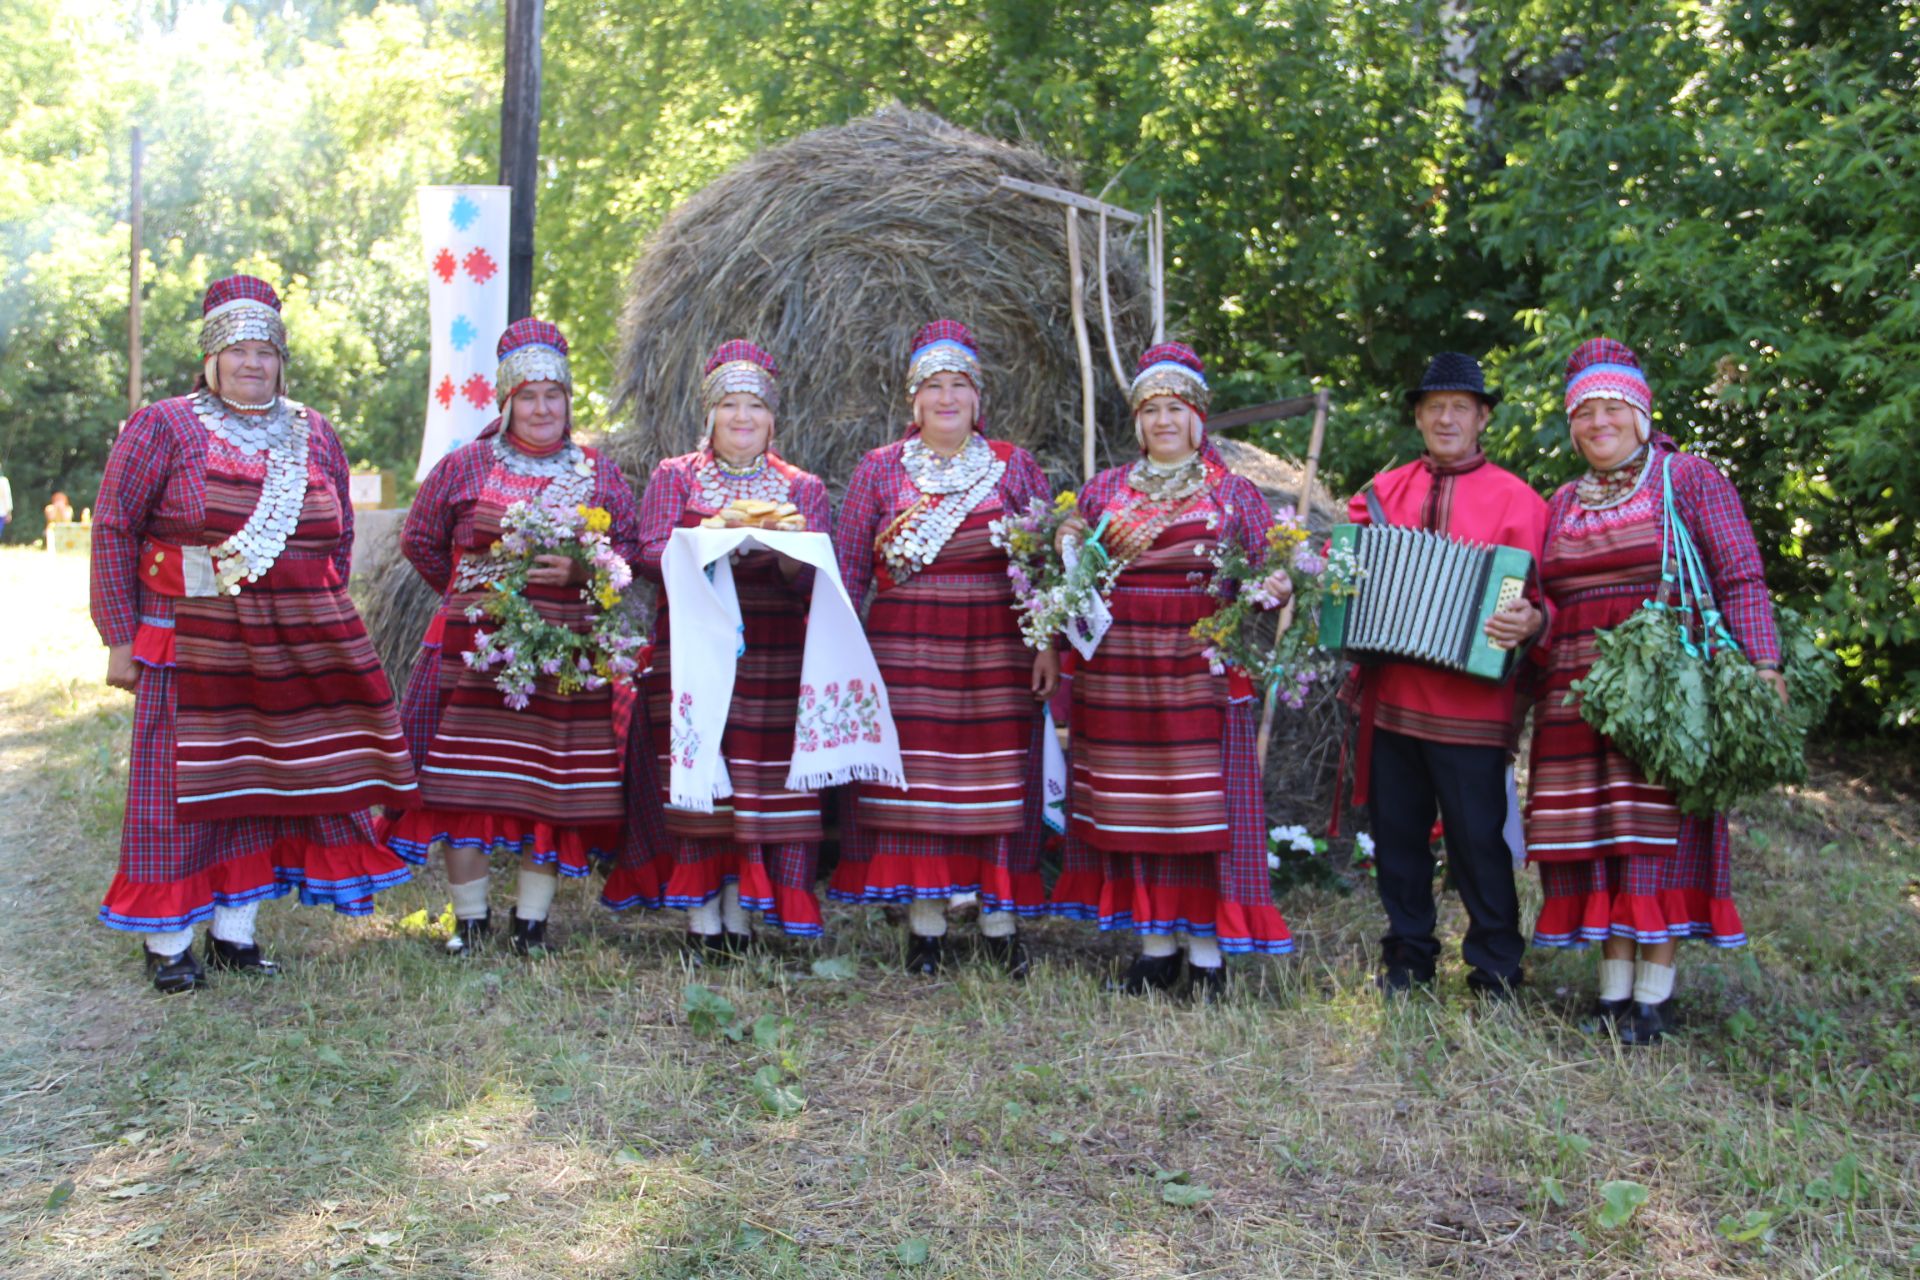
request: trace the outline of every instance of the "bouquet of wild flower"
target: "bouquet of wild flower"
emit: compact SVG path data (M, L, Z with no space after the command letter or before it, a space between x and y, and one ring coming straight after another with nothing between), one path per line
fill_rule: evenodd
M1203 552L1213 569L1207 591L1222 602L1217 610L1194 624L1190 633L1206 645L1203 653L1216 675L1233 668L1244 672L1262 692L1277 688L1279 701L1294 709L1302 707L1313 684L1331 677L1340 664L1318 644L1319 606L1325 596L1351 596L1361 573L1350 552L1332 552L1323 544L1316 550L1306 525L1291 506L1277 512L1262 555L1256 560L1233 539L1222 539ZM1270 641L1263 638L1262 617L1280 604L1263 587L1268 578L1283 569L1292 581L1295 610L1293 626Z
M1006 551L1016 610L1020 614L1023 639L1029 647L1043 651L1051 647L1053 636L1067 634L1097 612L1100 598L1110 589L1116 573L1098 542L1097 529L1070 560L1063 559L1057 547L1059 529L1078 512L1077 495L1071 490L1059 494L1051 504L1035 497L1024 512L1011 513L989 524L993 545Z
M501 538L494 543L490 555L503 567L490 584L490 594L465 612L470 623L486 616L499 624L495 629L476 631L474 648L463 657L470 669L497 670L494 681L511 709L525 709L541 675L551 677L560 695L602 688L611 681L630 678L640 667L637 652L645 641L623 595L632 582L632 569L607 540L612 518L604 508L518 501L504 512ZM599 608L584 634L546 620L525 596L528 571L540 555L562 555L583 565L590 575L580 594Z

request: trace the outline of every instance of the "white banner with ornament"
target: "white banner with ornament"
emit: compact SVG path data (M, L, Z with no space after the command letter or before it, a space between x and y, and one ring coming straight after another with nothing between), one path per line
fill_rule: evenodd
M421 481L442 457L474 439L496 415L493 381L498 340L507 323L507 276L510 188L503 186L460 185L419 187L418 198L429 296L431 345L429 392L421 453L414 480Z

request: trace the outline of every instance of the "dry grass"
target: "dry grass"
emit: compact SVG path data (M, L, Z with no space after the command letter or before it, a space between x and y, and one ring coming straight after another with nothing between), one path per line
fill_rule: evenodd
M676 919L609 918L569 884L555 913L567 950L554 962L448 962L398 926L401 912L445 901L439 881L404 888L365 925L277 904L262 912L263 939L291 971L266 986L230 980L196 997L162 1001L141 988L131 942L89 922L112 865L129 700L99 688L77 566L13 551L0 556L0 597L36 601L34 622L0 633L0 855L9 926L0 938L0 1273L9 1277L228 1276L615 1277L1733 1276L1852 1277L1912 1274L1920 1257L1920 1173L1912 1137L1920 1093L1914 1034L1920 1019L1920 821L1910 796L1839 768L1742 816L1740 890L1754 945L1742 954L1687 953L1680 1001L1686 1034L1659 1052L1625 1054L1575 1027L1590 988L1589 959L1537 957L1528 996L1513 1010L1476 1007L1450 970L1439 997L1384 1009L1365 982L1377 911L1363 892L1289 897L1302 955L1242 967L1239 993L1215 1010L1114 998L1099 987L1120 946L1067 923L1035 929L1040 972L1016 988L969 964L931 985L888 972L893 936L876 913L835 911L826 952L858 961L851 980L811 977L816 950L792 947L729 971L689 976L675 956ZM769 1012L794 1021L776 1048L695 1032L682 1008L688 981L706 981L748 1020ZM749 1077L776 1063L806 1092L805 1111L777 1120L757 1102ZM1639 1182L1650 1196L1626 1226L1600 1225L1601 1187L1612 1179ZM1167 1204L1154 1177L1177 1170L1215 1193L1197 1208ZM924 1266L900 1261L908 1241L927 1243Z

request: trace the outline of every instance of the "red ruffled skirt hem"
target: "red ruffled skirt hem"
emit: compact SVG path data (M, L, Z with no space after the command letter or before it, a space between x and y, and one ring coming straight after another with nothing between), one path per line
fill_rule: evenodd
M498 854L530 855L535 866L555 866L560 874L576 877L589 875L596 862L611 860L621 845L622 831L620 824L564 825L508 814L424 808L384 817L378 827L380 838L399 858L423 866L434 843Z
M1295 948L1289 929L1279 909L1270 905L1246 904L1222 898L1212 886L1201 884L1154 884L1132 879L1112 880L1095 871L1073 871L1063 874L1055 886L1049 907L1054 914L1084 920L1097 920L1102 931L1121 931L1144 935L1165 935L1181 932L1194 936L1216 938L1223 951L1233 953L1286 954Z
M793 936L818 937L824 934L824 922L816 895L810 890L775 884L760 859L746 856L736 847L693 861L676 863L665 888L664 899L667 907L689 910L718 898L727 883L737 884L740 903L747 910L762 913L767 924Z
M1701 938L1720 948L1744 946L1748 940L1737 907L1731 898L1716 898L1700 889L1663 889L1652 895L1598 892L1546 899L1537 919L1533 939L1535 946L1555 948L1581 948L1611 937L1629 938L1645 946L1691 937Z
M658 858L635 864L621 863L614 867L603 886L600 897L602 905L613 911L622 911L634 908L661 909L666 905L666 886L662 876L662 860Z
M322 845L305 838L282 838L269 847L226 860L179 880L160 883L135 882L123 873L116 873L98 913L108 927L137 932L169 932L210 919L216 906L237 907L297 892L303 905L329 905L342 915L371 915L373 894L409 881L412 872L395 854L374 844Z
M983 911L1012 911L1021 916L1040 916L1049 913L1044 883L1036 872L1016 872L992 862L963 854L917 855L882 854L868 861L841 861L828 885L828 896L836 901L851 903L904 903L924 899L945 899L961 893L977 892Z

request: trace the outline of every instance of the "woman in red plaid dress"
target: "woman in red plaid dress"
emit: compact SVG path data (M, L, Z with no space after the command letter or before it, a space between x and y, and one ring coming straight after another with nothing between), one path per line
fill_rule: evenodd
M1756 542L1735 489L1710 462L1677 452L1673 440L1650 429L1651 392L1635 353L1618 342L1600 338L1581 345L1568 361L1565 401L1573 440L1591 470L1559 490L1550 503L1541 581L1556 610L1531 751L1526 833L1530 860L1539 866L1545 898L1534 932L1535 945L1566 948L1602 943L1598 1020L1632 1044L1652 1043L1664 1034L1663 1004L1672 993L1677 940L1696 936L1728 948L1747 941L1730 886L1730 847L1725 814L1703 819L1682 815L1668 790L1653 784L1567 701L1570 684L1587 674L1596 658L1595 633L1624 621L1658 590L1662 557L1663 461L1670 469L1678 511L1703 555L1716 603L1745 653L1786 700L1776 629Z
M443 608L430 625L404 697L404 720L421 779L423 808L401 815L384 829L388 845L407 860L422 864L435 846L443 849L457 926L448 950L463 954L490 934L490 855L516 854L520 863L510 945L520 955L547 946L546 923L559 875L586 876L596 861L611 862L620 851L626 811L612 684L590 675L587 688L561 693L553 671L540 675L531 693L502 695L495 671L466 664L488 619L468 620L468 612L491 594L494 547L508 506L522 502L602 509L608 514L607 543L629 563L638 551L633 497L617 465L571 438L571 377L566 338L550 323L527 317L510 325L499 340L495 391L502 413L476 440L440 459L415 497L402 532L402 551L431 587L446 594ZM583 632L592 624L593 604L581 589L589 572L574 558L542 555L528 572L526 597L546 622Z
M888 692L909 785L906 792L865 783L854 786L830 897L851 903L906 903L910 935L907 970L931 976L943 965L947 902L955 894L976 892L981 905L980 930L992 959L1015 977L1026 973L1027 954L1017 935L1017 918L1046 910L1038 859L1042 838L1040 768L1044 702L1058 685L1058 654L1030 652L1021 638L1004 551L991 545L990 522L1049 494L1048 483L1031 453L982 433L982 367L972 334L960 323L943 319L924 326L914 340L907 380L914 421L905 439L869 452L856 468L842 505L835 542L843 582L857 609L876 587L865 627Z
M760 912L767 923L792 936L820 936L823 922L814 888L822 821L818 794L786 789L794 736L813 571L773 552L755 549L737 558L732 573L745 631L720 749L732 794L706 814L667 805L671 689L670 604L662 589L655 618L652 666L644 684L652 735L649 772L629 786L649 785L666 833L662 871L633 840L602 897L607 906L665 905L688 911L688 948L698 955L737 954L751 942L747 911ZM741 499L793 504L812 531L829 532L832 518L828 492L819 478L786 462L773 449L779 395L777 363L749 341L729 341L715 350L705 367L706 432L695 452L661 461L648 481L640 516L640 572L657 583L662 580L662 557L675 528L696 526ZM649 888L665 878L663 893Z
M99 914L104 924L144 935L147 970L161 992L189 991L205 980L193 950L195 924L211 919L210 968L274 973L253 937L258 903L290 893L350 915L370 914L372 893L408 880L406 865L378 843L368 806L413 804L416 783L387 682L346 589L353 534L347 462L328 421L285 397L286 337L275 292L256 277L235 276L213 284L203 303L204 370L193 394L148 405L130 418L110 454L96 506L91 555L91 615L109 653L107 683L136 693L121 862Z
M1264 556L1271 509L1251 482L1232 473L1204 436L1209 391L1200 359L1183 343L1153 346L1142 356L1129 395L1144 456L1137 462L1100 473L1080 493L1081 521L1070 521L1062 537L1085 536L1084 522L1110 516L1102 544L1122 569L1108 600L1114 619L1092 658L1073 669L1068 862L1053 892L1054 911L1139 935L1143 948L1119 984L1125 991L1169 990L1185 979L1202 997L1214 997L1224 985L1223 952L1280 954L1293 949L1289 931L1271 896L1251 683L1238 673L1215 674L1190 628L1218 605L1206 589L1207 552L1218 540L1234 538L1256 559ZM1276 596L1290 589L1283 572L1265 585Z

